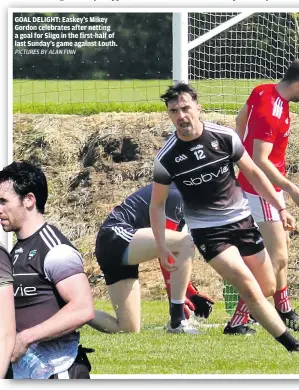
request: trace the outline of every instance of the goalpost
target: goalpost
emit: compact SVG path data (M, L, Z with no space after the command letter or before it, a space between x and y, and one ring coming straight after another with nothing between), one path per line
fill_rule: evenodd
M190 83L198 90L199 100L203 108L203 115L208 114L209 119L234 127L235 115L245 102L253 87L258 84L270 82L275 82L281 78L291 62L298 57L298 39L299 35L298 20L298 14L289 13L216 12L189 13L185 11L173 14L173 82L185 81ZM226 310L230 316L234 310L238 298L237 294L231 286L224 282L224 293ZM299 276L294 276L296 270L290 260L290 269L292 269L293 288L290 284L290 290L294 293L299 280Z

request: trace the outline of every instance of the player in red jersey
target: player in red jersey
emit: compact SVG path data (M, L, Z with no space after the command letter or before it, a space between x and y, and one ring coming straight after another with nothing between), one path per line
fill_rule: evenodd
M299 188L286 178L285 156L290 132L290 125L289 102L299 102L299 60L295 60L290 66L282 80L276 84L266 84L255 87L251 93L246 103L240 111L236 119L236 129L247 151L254 161L264 172L270 180L284 203L284 192L288 192L294 202L299 206ZM273 297L276 309L287 326L295 331L299 331L299 317L296 312L292 310L287 290L287 275L289 232L284 230L278 211L271 206L267 201L260 197L254 188L241 172L237 178L249 201L253 217L257 223L261 232L272 262L276 277L276 291ZM245 325L248 321L248 308L241 298L234 314L224 333L237 334L246 334L254 331Z

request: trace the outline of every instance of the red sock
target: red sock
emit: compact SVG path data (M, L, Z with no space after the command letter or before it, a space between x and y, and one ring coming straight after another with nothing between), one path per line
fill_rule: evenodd
M249 313L247 305L245 301L241 298L240 298L237 306L233 316L232 317L229 325L232 327L235 327L247 323L249 318Z
M290 300L288 296L287 285L286 287L280 290L276 291L276 292L273 296L275 304L276 309L283 313L289 312L291 309L291 307Z

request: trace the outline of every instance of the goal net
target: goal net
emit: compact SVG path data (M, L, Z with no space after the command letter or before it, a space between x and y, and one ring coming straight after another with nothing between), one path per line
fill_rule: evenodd
M235 115L243 105L255 85L279 80L283 75L291 62L298 57L298 14L290 13L223 13L208 12L204 13L189 13L185 21L187 25L188 34L187 51L183 56L186 63L181 65L179 69L174 67L174 80L187 80L196 87L203 110L203 117L225 125L235 127ZM299 270L296 257L296 250L290 250L289 277L289 290L292 298L298 298ZM237 292L225 281L222 287L226 312L230 317L233 313L238 299ZM298 171L294 156L298 153L293 130L293 137L290 142L288 161L289 165L289 175L296 181L294 174ZM293 129L299 127L295 114L292 123ZM292 112L296 111L297 106L291 106ZM174 54L174 63L179 60ZM174 18L174 30L176 29Z
M199 43L189 51L189 81L196 83L205 110L235 113L243 104L254 85L271 80L277 80L281 78L289 65L298 55L298 27L296 14L288 13L254 13L245 17L248 14L226 13L189 13L188 18L188 32L190 44L195 45L197 38ZM244 19L236 23L242 16Z

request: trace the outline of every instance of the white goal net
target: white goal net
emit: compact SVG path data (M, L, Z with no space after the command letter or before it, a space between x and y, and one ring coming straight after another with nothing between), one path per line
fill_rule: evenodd
M242 14L232 13L189 13L188 18L188 32L190 45L198 39L200 44L189 51L188 78L191 83L196 83L204 109L210 111L219 111L235 113L245 101L253 86L260 83L280 79L289 65L298 55L298 15L291 13L254 13L233 25Z

